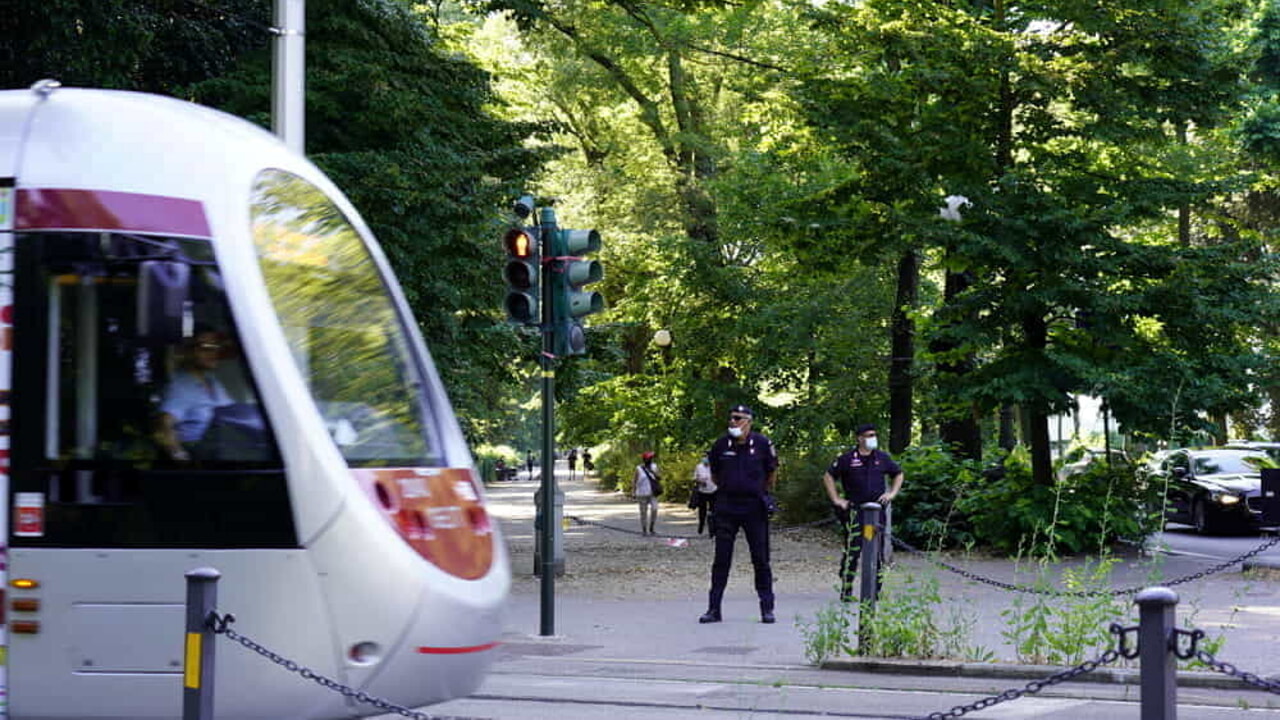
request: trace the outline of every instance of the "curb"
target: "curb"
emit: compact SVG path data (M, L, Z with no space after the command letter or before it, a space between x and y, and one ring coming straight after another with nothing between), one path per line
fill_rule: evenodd
M944 677L958 677L1021 680L1039 680L1063 671L1064 667L1040 665L1023 665L992 663L969 663L954 661L936 661L873 659L827 660L819 665L819 669L880 674ZM1263 691L1236 678L1211 672L1191 671L1178 671L1176 675L1178 687ZM1141 685L1140 669L1103 667L1072 679L1072 682Z

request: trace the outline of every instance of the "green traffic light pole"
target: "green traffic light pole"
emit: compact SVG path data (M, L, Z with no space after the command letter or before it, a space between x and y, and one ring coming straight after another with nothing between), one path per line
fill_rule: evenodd
M554 636L555 617L554 600L555 547L554 506L558 489L554 473L554 439L555 423L554 400L555 370L555 328L553 306L555 295L551 274L558 270L560 259L555 251L557 243L557 226L554 208L542 206L539 217L541 250L543 262L541 289L542 350L540 354L542 422L543 426L540 523L541 539L541 597L540 636Z

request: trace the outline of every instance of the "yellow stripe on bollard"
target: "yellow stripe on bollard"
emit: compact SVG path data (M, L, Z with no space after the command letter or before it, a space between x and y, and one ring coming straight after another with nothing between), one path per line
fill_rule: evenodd
M869 541L875 539L875 526L871 524L863 524L863 538Z
M184 675L184 684L186 688L195 689L200 689L202 634L189 632L187 636Z

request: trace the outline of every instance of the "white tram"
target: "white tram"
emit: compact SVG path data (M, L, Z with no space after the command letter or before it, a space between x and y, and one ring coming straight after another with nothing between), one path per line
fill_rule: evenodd
M0 92L0 471L7 471L11 494L9 549L9 712L13 718L174 718L181 715L185 572L206 565L220 570L219 609L236 615L235 629L279 654L352 687L412 707L471 693L494 654L510 578L505 551L445 392L385 258L352 205L315 167L251 123L196 105L143 94L58 88L47 81L28 90ZM220 718L339 718L374 714L227 641L219 641L215 709Z

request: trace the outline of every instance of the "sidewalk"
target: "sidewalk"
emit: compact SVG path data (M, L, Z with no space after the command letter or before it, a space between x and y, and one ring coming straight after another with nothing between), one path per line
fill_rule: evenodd
M701 626L696 619L705 609L713 542L706 538L682 539L696 532L696 513L674 503L662 504L657 538L595 526L570 523L565 532L566 574L556 579L554 636L540 637L540 580L533 576L533 494L539 484L521 473L517 481L491 485L487 490L491 511L500 520L511 555L513 587L507 610L505 640L513 653L708 665L725 664L778 668L808 665L802 624L813 624L816 613L831 604L840 549L829 528L774 532L772 550L778 623L760 624L745 541L740 539L723 608L725 621ZM1020 665L1007 627L1034 602L1030 596L993 587L936 567L921 556L897 551L896 571L921 581L936 576L943 602L935 607L935 621L945 624L957 616L971 624L963 647L985 650L993 662L889 661L870 664L849 658L830 665L852 669L914 674L972 674L990 677L1041 677L1059 669ZM1214 655L1246 671L1272 679L1280 673L1280 577L1273 570L1246 575L1239 566L1177 587L1179 625L1203 629L1210 640L1222 639ZM564 515L627 530L638 531L638 512L633 501L602 491L561 469L557 474L565 497ZM1126 558L1112 570L1111 588L1143 588L1194 574L1215 563L1204 558L1160 555ZM1036 573L1005 560L969 559L952 555L945 560L978 576L1021 585L1033 585ZM1054 572L1082 572L1083 560L1059 562ZM1189 683L1230 678L1193 672L1185 677ZM1136 625L1136 610L1120 622ZM1121 599L1121 607L1132 608L1131 596ZM1074 600L1064 599L1059 606L1071 607Z

